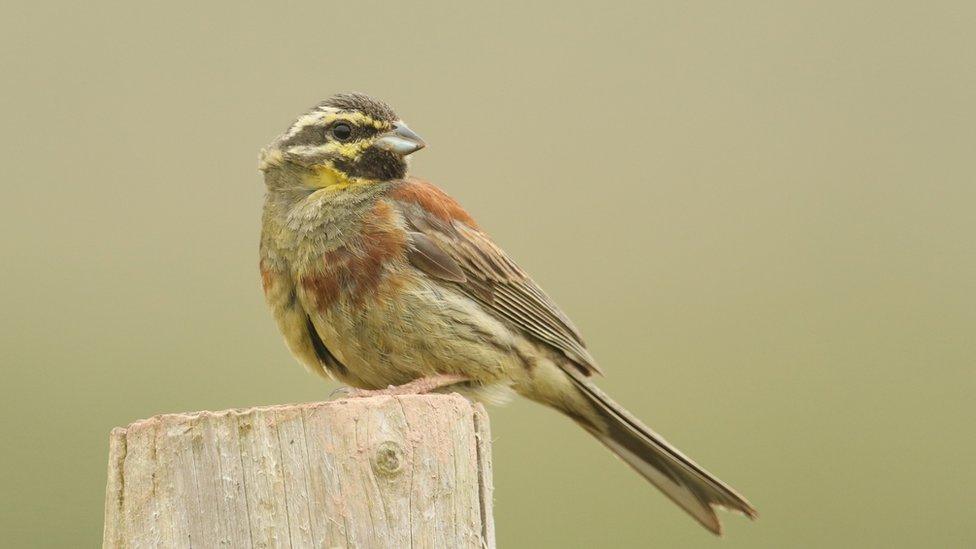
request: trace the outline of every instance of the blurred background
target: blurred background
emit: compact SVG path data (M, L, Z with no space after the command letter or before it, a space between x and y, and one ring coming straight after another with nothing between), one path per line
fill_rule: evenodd
M762 513L757 523L727 515L725 547L972 547L976 446L971 395L976 389L976 168L976 10L970 2L650 3L623 5L296 2L278 3L5 3L0 12L0 186L2 397L0 401L0 530L8 547L91 547L100 544L109 429L158 413L326 399L334 387L306 373L289 355L264 305L256 266L262 187L256 153L298 114L336 91L360 90L388 100L431 145L416 156L412 169L455 195L578 323L608 375L601 386L694 458L747 495ZM718 542L569 421L530 403L492 409L499 547L714 547Z

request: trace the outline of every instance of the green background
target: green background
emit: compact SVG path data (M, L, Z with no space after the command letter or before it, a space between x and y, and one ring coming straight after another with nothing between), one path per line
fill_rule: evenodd
M975 545L973 393L976 388L976 176L976 10L972 3L746 2L595 4L453 3L80 3L69 5L5 2L0 14L2 245L0 524L4 546L91 547L100 543L108 431L154 413L324 399L333 387L306 373L288 354L262 301L256 251L263 188L256 153L298 114L335 91L362 90L389 101L430 146L416 156L412 169L454 194L579 324L608 375L600 385L696 459L747 495L763 515L755 524L727 514L725 547L958 547ZM499 547L718 547L714 539L566 419L527 402L492 410Z

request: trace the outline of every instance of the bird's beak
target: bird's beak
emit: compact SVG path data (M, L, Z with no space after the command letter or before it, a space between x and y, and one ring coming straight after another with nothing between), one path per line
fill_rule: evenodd
M423 139L402 122L397 122L391 131L381 135L375 142L376 146L382 149L390 151L401 156L406 156L427 146Z

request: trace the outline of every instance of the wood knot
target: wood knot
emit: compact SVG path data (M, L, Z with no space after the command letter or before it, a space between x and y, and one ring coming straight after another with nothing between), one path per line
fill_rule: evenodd
M402 447L394 441L385 441L378 446L374 455L373 464L373 468L377 475L386 476L395 476L402 470L404 457Z

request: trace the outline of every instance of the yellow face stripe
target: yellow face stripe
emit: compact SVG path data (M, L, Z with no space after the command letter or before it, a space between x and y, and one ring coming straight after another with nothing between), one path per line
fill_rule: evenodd
M324 163L314 167L312 173L304 177L304 183L309 187L318 189L325 188L337 190L345 189L355 185L364 185L372 183L370 180L359 178L351 177L338 170L328 163Z
M337 142L333 141L326 144L323 148L324 151L337 153L342 156L350 159L354 159L365 149L372 145L372 139L366 139L368 140L363 140L346 143Z
M357 112L339 112L337 113L328 113L322 119L323 124L328 125L338 121L343 121L355 126L371 126L378 130L385 130L389 129L393 126L388 122L377 120L363 113ZM372 145L373 139L363 139L361 140L345 143L335 141L327 143L324 147L324 151L337 153L345 158L354 159L367 148Z
M371 136L348 142L330 140L321 145L298 145L287 148L288 153L306 157L317 157L315 161L319 164L311 167L311 172L302 177L304 185L310 188L341 190L356 185L371 184L370 180L350 176L335 167L335 163L322 156L330 157L335 161L339 156L353 162L375 143L376 136ZM354 111L344 112L329 110L310 113L298 121L285 137L290 137L307 127L325 128L338 121L347 122L352 126L371 127L381 132L393 129L393 123L376 119L363 113ZM280 151L277 156L265 153L261 160L262 169L280 163L282 159Z

